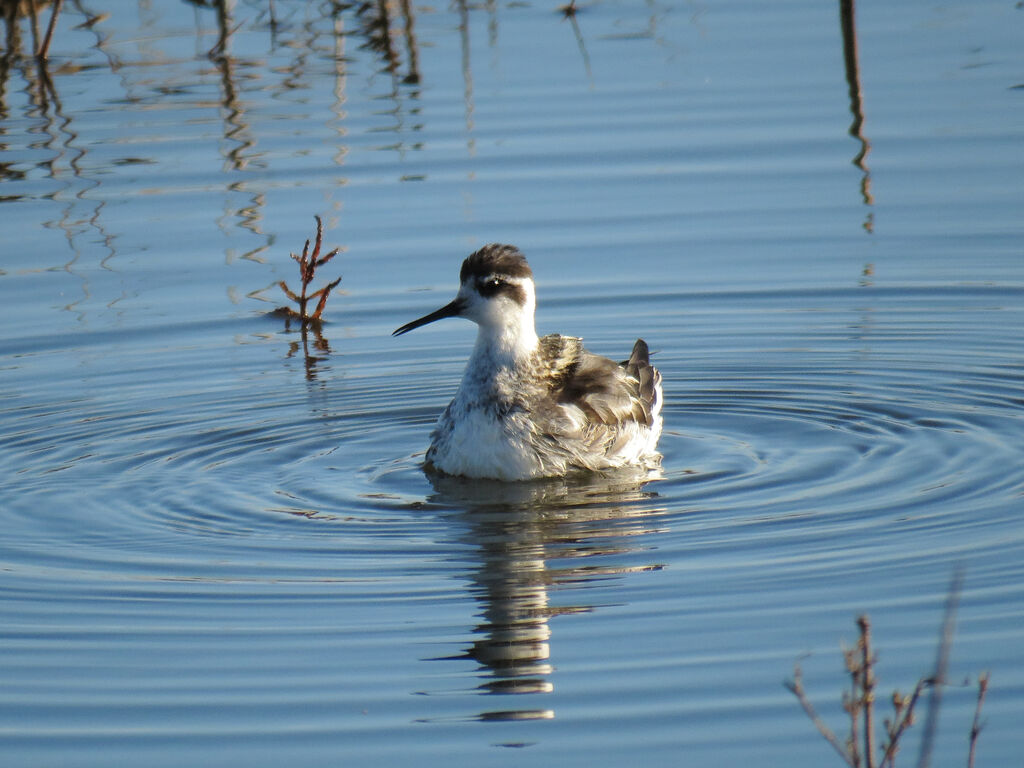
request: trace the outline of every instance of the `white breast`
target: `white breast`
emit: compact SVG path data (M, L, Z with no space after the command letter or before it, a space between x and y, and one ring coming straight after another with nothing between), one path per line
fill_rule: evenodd
M466 411L454 421L447 410L438 422L427 458L436 468L448 474L470 477L517 480L550 475L550 469L543 466L538 455L528 443L529 425L516 423L520 415L514 416L503 424L491 410L478 408Z

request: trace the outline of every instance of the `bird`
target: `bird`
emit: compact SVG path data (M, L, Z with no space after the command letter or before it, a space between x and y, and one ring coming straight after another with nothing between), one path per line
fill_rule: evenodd
M651 365L648 345L638 338L628 359L618 363L587 351L581 338L556 334L538 337L535 328L536 295L533 273L524 255L513 245L491 243L470 254L462 263L458 293L452 302L393 331L393 337L447 317L463 317L478 324L477 338L456 394L437 421L426 456L425 467L449 476L514 481L563 476L577 472L604 472L623 467L654 468L661 464L657 444L661 433L663 393L661 373Z

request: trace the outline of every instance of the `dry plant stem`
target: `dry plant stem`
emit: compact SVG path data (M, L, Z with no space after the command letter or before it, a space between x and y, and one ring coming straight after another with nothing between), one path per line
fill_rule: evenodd
M954 574L947 598L935 665L931 675L920 679L909 696L896 691L892 695L893 717L883 720L885 738L879 749L875 737L875 695L877 684L874 667L877 660L873 652L870 618L866 615L858 617L859 640L854 648L843 648L844 661L850 677L850 689L842 694L843 706L850 719L850 732L844 745L821 719L810 702L803 687L800 663L795 664L793 679L784 684L796 697L819 732L851 768L893 768L901 739L915 721L915 710L926 688L931 688L925 728L919 755L918 768L927 768L930 761L941 697L939 689L945 684L957 608L962 581L962 573L958 570ZM981 714L990 679L986 672L979 677L977 703L970 735L968 768L973 768L977 743L982 726Z
M861 637L856 649L844 651L847 668L851 676L851 688L846 701L846 707L850 717L850 731L848 739L848 746L852 764L859 768L862 764L859 748L859 731L858 726L862 700L860 694L860 664L857 652L863 641Z
M868 768L875 768L874 725L873 721L875 678L872 665L873 661L871 649L871 633L870 620L866 614L860 616L857 621L861 636L859 644L861 652L861 684L864 718L864 755Z
M802 671L798 662L794 667L793 677L792 681L786 682L785 686L795 695L807 715L821 734L851 768L859 768L858 764L853 762L849 751L840 742L836 735L820 717L808 698L802 684Z
M892 768L896 754L899 748L899 741L903 734L914 722L914 709L925 687L929 685L931 681L925 678L918 681L911 696L902 700L899 708L894 704L897 714L894 722L889 729L889 740L885 746L879 768ZM894 699L900 694L896 693Z
M858 674L856 649L844 651L846 665L851 677L851 688L844 698L844 706L850 718L849 735L847 739L847 749L850 755L850 763L857 768L861 767L861 756L859 750L859 736L858 727L860 704L860 699L858 687Z
M980 721L981 713L984 701L989 685L990 676L987 672L980 675L978 685L978 698L970 735L968 762L968 768L974 768L975 762L976 745L982 726Z
M321 258L320 253L322 242L322 220L316 215L317 229L313 250L310 254L310 240L306 241L301 255L290 254L299 266L302 285L299 296L290 290L285 281L280 281L279 284L287 297L299 305L298 316L304 328L311 323L319 323L323 311L330 293L341 281L340 277L312 294L307 294L308 287L315 277L316 269L328 262L339 253L340 249L335 248ZM318 300L314 311L311 316L307 311L308 302Z
M874 671L875 657L873 652L870 619L865 615L858 618L859 638L856 647L844 650L845 664L850 675L851 689L843 695L843 704L850 718L850 732L844 745L817 713L810 702L803 687L800 665L795 665L793 681L784 684L794 694L817 729L851 768L893 768L901 737L914 722L914 711L924 689L934 683L932 678L921 678L910 696L904 696L898 692L893 693L893 721L885 720L886 741L881 748L882 754L877 757L874 733L874 707L877 682Z

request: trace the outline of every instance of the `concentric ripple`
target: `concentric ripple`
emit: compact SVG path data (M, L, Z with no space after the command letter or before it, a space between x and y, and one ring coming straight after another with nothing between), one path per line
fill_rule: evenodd
M655 296L648 309L663 322L647 331L667 385L661 478L595 477L509 485L427 477L419 467L429 430L458 381L468 339L452 351L429 334L403 344L383 363L367 353L381 342L373 335L346 340L346 357L330 351L313 365L293 355L289 335L265 334L261 318L196 333L187 347L155 353L142 340L119 347L120 370L82 365L94 357L90 336L19 357L10 371L38 382L3 401L8 432L1 463L10 479L3 559L9 669L1 702L7 740L50 754L94 741L119 745L125 756L147 754L154 739L209 737L236 753L258 748L260 734L281 744L333 743L351 708L369 713L370 732L351 725L368 754L380 755L380 731L401 742L410 723L443 730L467 723L538 725L572 712L585 719L609 685L622 694L593 713L642 711L650 695L667 696L669 681L616 650L626 640L649 653L683 643L720 648L759 666L747 674L777 678L802 646L786 629L790 615L856 610L870 590L906 578L902 569L913 563L920 607L905 613L903 596L875 594L872 611L905 615L910 637L930 626L951 563L966 563L976 596L1001 588L1007 570L994 565L1021 544L1015 519L1024 486L1023 376L1015 327L984 291L964 291L955 329L877 296L871 334L852 320L864 316L862 293L817 298L767 293L727 320L718 310L734 297ZM729 629L759 621L765 650L754 653ZM618 329L596 322L592 348L621 347ZM67 652L76 659L60 685L38 686ZM675 344L673 311L687 307L680 323L700 331ZM64 397L63 381L78 377L74 397ZM747 694L737 687L730 704L743 707ZM679 621L702 617L681 637ZM837 582L836 573L859 573L857 581Z

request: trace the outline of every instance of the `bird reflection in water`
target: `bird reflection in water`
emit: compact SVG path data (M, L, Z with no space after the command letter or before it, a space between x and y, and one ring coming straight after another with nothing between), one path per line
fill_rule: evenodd
M430 501L457 508L457 521L467 529L461 538L476 549L480 563L472 574L472 593L482 606L472 645L465 652L447 659L473 659L481 665L479 693L491 695L546 694L554 691L551 617L588 612L594 607L584 604L559 604L551 595L565 585L579 586L633 572L661 569L658 563L628 564L640 548L638 537L659 532L657 521L664 512L654 491L647 486L650 476L629 475L591 476L513 483L472 480L439 475L430 477L436 493ZM505 707L479 713L477 720L547 719L555 716L551 708Z

